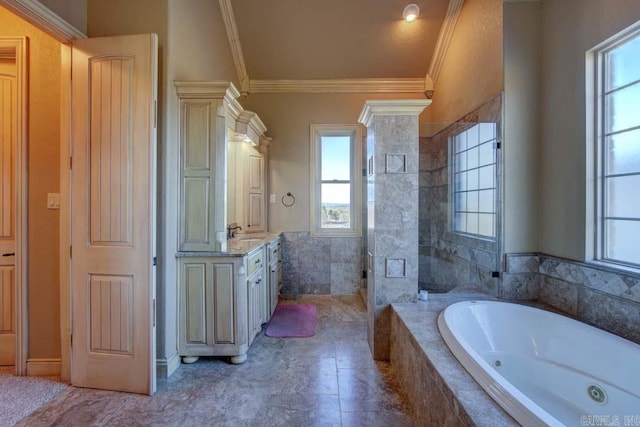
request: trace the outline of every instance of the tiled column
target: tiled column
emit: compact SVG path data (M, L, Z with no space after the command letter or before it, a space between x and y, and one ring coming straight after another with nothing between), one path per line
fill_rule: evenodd
M418 210L419 129L419 113L432 102L426 100L375 100L366 102L358 121L367 127L367 235L368 339L375 360L389 360L390 303L416 301L418 290Z

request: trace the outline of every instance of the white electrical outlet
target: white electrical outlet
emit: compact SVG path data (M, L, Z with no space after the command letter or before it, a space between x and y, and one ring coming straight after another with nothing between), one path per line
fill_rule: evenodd
M276 201L276 195L274 194L270 194L270 203L275 203Z

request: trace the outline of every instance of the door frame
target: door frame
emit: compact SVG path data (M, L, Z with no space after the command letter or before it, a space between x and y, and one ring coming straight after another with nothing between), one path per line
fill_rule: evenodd
M28 170L27 166L28 106L27 72L28 62L28 37L0 37L0 54L5 53L9 56L13 51L15 55L17 97L16 102L16 122L17 122L14 163L15 167L14 179L15 203L15 277L14 313L15 345L15 375L26 375L26 359L28 354L27 299L27 277L28 253L27 248Z

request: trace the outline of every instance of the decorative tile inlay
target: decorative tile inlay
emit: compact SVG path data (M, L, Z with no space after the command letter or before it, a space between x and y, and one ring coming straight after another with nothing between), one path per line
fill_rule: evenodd
M520 273L537 273L540 267L540 263L538 255L528 254L506 254L506 271L513 274Z
M391 278L401 278L406 277L406 259L394 259L386 258L386 277Z
M406 154L386 154L386 173L407 173L406 158Z

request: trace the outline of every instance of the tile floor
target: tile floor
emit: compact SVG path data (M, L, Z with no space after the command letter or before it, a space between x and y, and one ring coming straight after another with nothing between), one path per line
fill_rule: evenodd
M157 393L152 397L123 393L74 388L65 391L18 424L22 426L148 425L215 426L401 426L411 425L408 406L398 393L388 363L373 362L366 339L366 311L359 296L305 296L281 299L281 303L316 304L318 320L316 336L308 338L276 339L258 335L248 354L248 360L242 365L235 366L222 359L202 358L195 364L181 366L169 379L159 380Z

